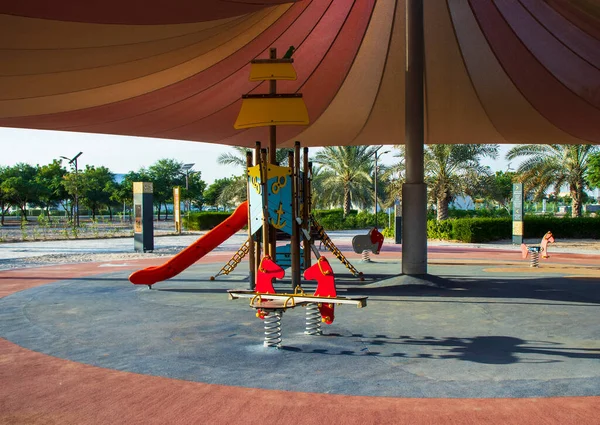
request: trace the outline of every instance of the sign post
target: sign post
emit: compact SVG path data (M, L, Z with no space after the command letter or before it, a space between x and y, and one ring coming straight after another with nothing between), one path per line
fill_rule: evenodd
M151 182L133 182L134 212L134 248L136 252L140 252L153 251L153 185Z
M395 244L402 244L402 208L401 203L397 202L394 207L395 211Z
M173 188L173 214L175 225L176 232L180 235L182 231L181 222L180 195L180 187L178 186Z
M512 240L513 244L519 245L523 243L523 235L524 231L523 220L524 214L523 185L522 183L513 183L513 213Z

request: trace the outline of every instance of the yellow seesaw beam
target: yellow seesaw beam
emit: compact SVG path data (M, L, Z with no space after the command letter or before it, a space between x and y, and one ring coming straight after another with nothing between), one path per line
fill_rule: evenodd
M355 297L337 297L333 298L327 297L322 297L305 294L284 294L280 293L274 294L268 294L258 293L248 290L228 290L229 299L233 300L240 298L245 298L254 299L258 297L263 300L268 300L281 301L290 303L285 307L291 307L305 303L320 303L345 304L354 305L358 308L362 308L367 306L367 296Z

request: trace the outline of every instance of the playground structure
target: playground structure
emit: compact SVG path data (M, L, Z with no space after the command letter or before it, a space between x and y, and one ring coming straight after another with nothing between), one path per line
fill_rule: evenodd
M312 235L316 235L333 254L356 276L361 276L336 246L310 213L311 199L311 165L308 161L308 149L304 147L303 170L300 169L300 143L295 141L294 150L288 156L288 167L281 167L274 163L276 144L276 123L285 125L309 122L301 95L276 94L276 79L295 79L291 56L294 50L292 45L283 59L276 59L276 49L271 49L270 59L251 61L250 79L270 81L269 95L245 95L235 128L270 126L269 151L261 149L260 142L256 143L253 166L251 153L247 153L248 178L249 228L250 282L251 291L229 290L230 299L251 297L250 306L256 310L256 316L264 321L265 332L264 347L281 347L281 316L286 310L301 305L306 307L306 334L319 335L321 322L333 324L335 304L352 304L361 307L366 306L366 297L358 298L338 297L335 285L335 277L330 264L316 249ZM285 273L282 267L277 264L282 255L278 255L275 231L281 231L291 236L289 250L281 254L288 256L294 293L276 293L273 284L273 279L282 279ZM303 269L305 280L317 280L317 288L312 296L305 293L300 284L300 274ZM318 260L311 266L311 250ZM248 106L247 100L253 100L252 108ZM281 103L283 99L288 99L288 103Z
M215 248L247 224L249 238L212 279L230 273L248 255L250 290L228 290L231 299L250 298L250 306L256 310L256 315L265 322L265 346L281 347L281 316L287 309L302 306L307 307L306 332L311 335L319 335L321 322L333 324L335 304L351 304L360 307L366 306L366 297L348 298L337 296L334 273L327 259L321 255L314 245L314 238L319 239L336 258L350 270L353 275L362 279L362 275L335 245L311 213L311 165L308 160L308 147L303 150L303 170L300 166L300 142L295 142L293 151L288 154L288 168L275 164L276 138L276 125L308 125L308 115L301 94L277 94L276 79L296 79L291 57L294 50L292 46L283 58L277 59L275 49L271 49L269 59L251 60L250 81L269 80L269 94L243 94L241 109L234 126L239 129L266 126L270 128L269 148L265 150L258 141L253 152L247 152L247 200L238 207L231 216L163 265L148 268L131 273L129 280L135 284L144 284L150 287L157 282L173 277ZM277 293L272 280L284 278L285 272L279 262L290 267L292 293ZM378 254L384 237L374 228L369 234L369 249ZM300 283L302 271L305 280L317 280L317 289L311 296L305 293ZM284 247L277 247L277 231L290 237L290 243ZM318 261L312 266L311 251Z
M548 243L554 243L555 241L554 237L551 231L548 231L542 238L540 245L531 245L521 244L522 258L525 259L527 258L528 254L531 254L530 267L536 268L539 267L539 262L540 252L543 259L549 258L548 251Z

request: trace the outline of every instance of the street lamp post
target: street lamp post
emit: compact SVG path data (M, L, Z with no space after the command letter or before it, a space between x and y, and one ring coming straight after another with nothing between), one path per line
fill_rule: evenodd
M194 163L189 163L182 166L182 170L185 171L186 175L185 185L186 191L186 201L185 203L188 216L188 222L189 220L190 204L189 193L188 195L189 183L189 175L191 168L196 164Z
M375 199L375 228L378 229L378 219L377 215L378 203L377 184L378 176L378 155L379 150L384 146L380 146L380 147L376 149L374 153L375 157L374 183ZM385 154L390 152L391 151L386 151L381 154L381 155Z
M75 200L75 224L78 228L80 224L79 218L78 189L77 185L78 183L77 177L78 173L78 164L77 159L83 154L80 151L77 155L72 158L69 158L64 156L60 156L60 158L67 160L71 166L74 166L75 174L75 192L74 196Z

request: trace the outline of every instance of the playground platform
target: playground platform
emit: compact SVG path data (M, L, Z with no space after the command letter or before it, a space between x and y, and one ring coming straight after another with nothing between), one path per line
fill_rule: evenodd
M323 326L323 336L304 335L304 308L286 310L282 318L283 348L262 347L263 325L245 300L228 300L227 289L248 289L247 272L244 262L230 275L210 280L232 253L223 247L174 278L149 288L130 284L126 278L134 270L164 262L164 258L114 260L103 262L53 265L0 271L0 424L198 423L293 424L351 423L370 424L599 424L600 408L600 254L555 251L536 268L529 268L529 260L522 260L519 247L507 246L442 244L429 247L429 274L421 277L401 276L401 246L385 244L381 254L367 263L353 253L348 239L340 238L335 242L366 278L361 282L324 251L335 271L339 296L368 296L368 308L337 306L335 323ZM289 274L275 288L290 290Z

